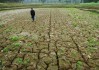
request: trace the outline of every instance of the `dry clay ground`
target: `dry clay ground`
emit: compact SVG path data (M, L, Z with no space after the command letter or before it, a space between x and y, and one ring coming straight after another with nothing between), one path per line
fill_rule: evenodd
M1 70L99 70L99 31L98 24L95 23L99 23L99 15L85 11L74 8L66 8L68 9L63 8L59 9L60 8L38 8L40 9L35 9L36 13L36 20L33 22L32 23L31 17L29 13L30 9L13 10L11 11L0 12L0 24L3 24L1 25L0 26L0 66Z

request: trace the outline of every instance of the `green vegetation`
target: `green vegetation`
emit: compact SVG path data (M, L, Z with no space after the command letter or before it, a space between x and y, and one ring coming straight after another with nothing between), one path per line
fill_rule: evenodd
M76 69L78 70L82 70L83 64L81 61L77 61L76 65Z
M76 23L71 24L75 27L77 27L78 24Z
M72 51L71 55L74 57L77 57L79 55L77 51Z
M11 32L12 28L13 27L10 27L5 30L6 33Z
M30 47L34 44L31 43L27 43L26 45Z
M99 3L89 3L75 4L29 4L15 3L0 3L0 11L5 10L18 9L29 8L33 7L34 8L90 8L99 9Z
M10 49L7 47L6 46L3 50L3 52L8 52Z
M20 47L22 45L19 43L14 43L14 45L13 43L14 47Z
M93 47L97 45L99 45L99 41L96 40L96 38L90 37L88 40L88 45L89 47Z
M21 58L16 58L15 62L16 60L16 63L21 64L27 64L31 61L28 59L24 59L24 60Z
M9 39L12 41L18 41L20 38L17 36L13 36Z
M16 58L16 63L21 64L23 64L23 59L21 58Z
M24 62L24 64L26 64L30 63L30 60L29 59L25 59Z
M95 52L97 49L97 48L92 47L88 47L87 50L89 53Z
M3 28L5 26L1 24L0 23L0 28Z

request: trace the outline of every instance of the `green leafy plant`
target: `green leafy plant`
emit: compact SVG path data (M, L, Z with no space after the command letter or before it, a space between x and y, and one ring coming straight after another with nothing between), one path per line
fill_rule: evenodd
M13 46L16 47L20 47L22 45L19 43L14 43Z
M92 47L96 45L99 45L99 44L98 40L97 42L95 38L91 37L87 40L88 42L88 46Z
M30 59L25 59L24 62L24 64L26 64L30 63Z
M10 49L7 47L6 46L3 50L3 52L8 52Z
M30 63L30 59L24 59L24 60L21 58L16 58L16 63L21 64L26 64Z
M95 28L99 28L99 24L97 23L95 24L94 25Z
M83 63L81 61L77 61L76 65L76 69L78 70L82 70Z
M26 45L30 47L32 46L32 43L27 43Z
M74 57L77 57L78 54L77 51L75 51L70 54Z
M75 23L71 24L75 27L77 27L77 23Z
M13 27L10 27L4 31L8 33L9 32L11 32L12 28Z
M7 33L11 31L10 29L6 29L5 32Z
M26 52L27 49L26 48L22 48L21 50L22 52Z
M17 36L13 36L9 39L12 41L18 41L20 38Z
M16 58L16 63L21 64L23 64L23 59L21 58Z

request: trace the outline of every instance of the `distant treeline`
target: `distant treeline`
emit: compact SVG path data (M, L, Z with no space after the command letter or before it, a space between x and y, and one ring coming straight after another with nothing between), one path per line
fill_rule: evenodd
M1 3L6 2L21 2L25 0L0 0Z
M98 2L99 0L84 0L84 2Z
M6 2L23 2L25 0L0 0L1 3ZM73 1L77 2L78 1L85 2L83 3L92 2L98 2L99 0L73 0ZM39 1L44 3L45 2L48 0L39 0ZM66 2L70 1L71 3L72 0L64 0ZM59 2L64 1L62 0L58 0ZM29 0L27 0L27 1L28 1ZM32 0L31 1L32 3Z

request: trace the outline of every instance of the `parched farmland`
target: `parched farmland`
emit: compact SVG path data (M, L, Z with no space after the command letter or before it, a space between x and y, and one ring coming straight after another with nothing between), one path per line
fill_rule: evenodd
M36 8L34 9L36 12L36 20L33 22L32 22L30 14L30 9L11 10L11 11L0 12L0 69L3 70L99 70L99 10L94 11L85 9L69 8Z

